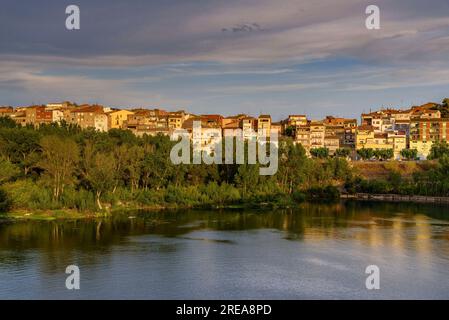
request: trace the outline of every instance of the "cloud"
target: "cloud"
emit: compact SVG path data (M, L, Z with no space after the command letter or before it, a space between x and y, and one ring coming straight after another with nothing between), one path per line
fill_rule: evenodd
M140 1L126 5L117 1L80 2L82 18L81 31L72 33L64 29L64 4L53 4L44 7L32 2L14 4L8 0L0 20L2 28L9 31L2 33L3 40L0 44L0 56L22 56L39 60L47 59L56 63L75 63L79 65L104 65L108 66L141 65L179 62L202 61L229 63L271 63L276 60L307 61L340 55L350 54L360 59L368 59L380 61L384 59L419 59L425 46L428 55L437 58L449 53L445 39L448 35L449 21L446 15L414 13L414 6L420 6L412 2L380 0L381 14L381 31L366 30L364 23L366 2L358 0L342 0L336 4L334 0L305 1L301 0L283 0L281 5L276 1L269 0L217 1L173 1L177 5L170 5L161 1ZM9 8L15 8L16 15L7 14ZM398 9L392 6L395 2L404 4ZM239 36L233 37L226 36L230 32ZM443 2L435 0L435 4L442 6ZM27 6L35 9L33 16ZM438 32L444 33L441 37L435 37Z
M265 106L265 112L270 112L269 106L282 105L286 113L302 104L313 106L313 111L324 110L326 105L339 106L342 112L360 108L358 99L374 104L398 97L379 93L393 89L413 97L429 92L438 97L444 91L433 88L448 85L449 55L449 3L445 0L433 0L431 5L415 0L376 0L381 12L381 30L365 29L365 7L371 2L363 0L282 0L156 0L150 1L136 0L131 3L115 0L77 1L81 9L81 31L69 32L64 28L66 1L23 1L3 0L0 15L0 92L2 99L11 103L65 99L81 100L114 105L167 105L216 112L223 107L238 111L246 106L252 110L258 106Z

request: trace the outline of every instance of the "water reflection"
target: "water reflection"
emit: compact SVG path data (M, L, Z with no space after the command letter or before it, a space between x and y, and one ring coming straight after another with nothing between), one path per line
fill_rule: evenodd
M306 264L318 268L330 268L337 272L348 272L351 264L361 268L365 262L372 260L385 265L395 277L404 277L401 272L408 269L419 270L426 281L442 276L437 273L449 266L449 215L446 207L426 205L391 203L344 202L333 204L305 204L294 210L257 211L251 210L228 210L220 211L194 210L155 212L125 212L111 218L71 221L29 222L7 223L0 224L0 273L8 275L0 282L0 286L20 286L20 281L27 277L41 279L58 274L70 263L90 267L90 278L101 277L100 268L127 273L129 266L121 257L132 259L134 268L146 271L146 265L150 263L162 279L170 279L167 270L182 283L184 270L171 265L171 261L180 261L190 268L197 260L208 263L197 264L193 272L198 273L206 287L213 287L222 280L216 276L231 262L240 265L236 274L232 263L228 270L231 282L244 274L253 275L258 269L247 270L254 260L267 267L272 256L278 256L279 266L284 269L284 276L291 271L283 266ZM259 276L272 281L279 276L265 268ZM304 276L309 271L300 269L292 277ZM275 282L270 284L271 294L283 295L274 290ZM292 289L288 296L300 294ZM45 286L41 282L38 287L45 292ZM11 290L10 295L15 295L18 291ZM310 287L317 286L317 279ZM202 278L209 274L207 281ZM166 291L167 297L173 297ZM447 288L449 298L449 282Z

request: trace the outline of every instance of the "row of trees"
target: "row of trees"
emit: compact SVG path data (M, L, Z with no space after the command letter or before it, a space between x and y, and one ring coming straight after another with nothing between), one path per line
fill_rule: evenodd
M107 206L132 204L157 205L175 204L182 205L208 205L217 204L275 202L283 204L302 197L297 194L316 186L324 187L332 184L337 180L343 180L351 173L346 160L341 158L310 160L301 146L294 144L289 137L279 142L279 171L273 176L259 176L259 165L242 164L212 165L172 165L169 154L174 144L167 136L149 136L137 137L129 131L113 129L105 133L81 129L75 125L61 124L42 125L38 128L17 126L10 118L0 118L0 189L0 204L29 208L75 208L81 210L92 210L103 209Z
M364 160L367 160L375 158L379 160L388 160L393 158L394 154L393 149L380 149L365 148L357 150L357 154Z

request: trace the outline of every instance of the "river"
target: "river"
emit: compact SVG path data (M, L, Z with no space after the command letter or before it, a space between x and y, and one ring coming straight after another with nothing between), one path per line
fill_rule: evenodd
M342 202L334 204L304 204L298 210L188 210L161 212L124 212L109 218L68 221L25 221L0 223L0 299L239 299L449 299L449 207L424 204L368 202ZM80 271L80 290L68 290L64 284L68 276L65 272L67 265L77 265ZM367 290L365 283L368 276L364 271L369 264L379 267L380 290Z

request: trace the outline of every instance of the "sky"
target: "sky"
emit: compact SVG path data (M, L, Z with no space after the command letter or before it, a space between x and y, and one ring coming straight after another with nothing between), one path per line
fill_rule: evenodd
M403 108L449 97L449 0L193 0L132 0L128 1L106 0L39 0L1 0L0 5L0 105L20 106L68 100L80 103L96 103L120 108L157 107L172 110L184 109L194 113L219 113L226 115L241 113L256 115L270 113L277 121L291 114L306 114L314 120L329 115L359 118L361 113L385 107ZM80 7L80 30L67 30L65 9L70 3ZM380 8L380 30L369 30L365 27L366 7L374 4Z

